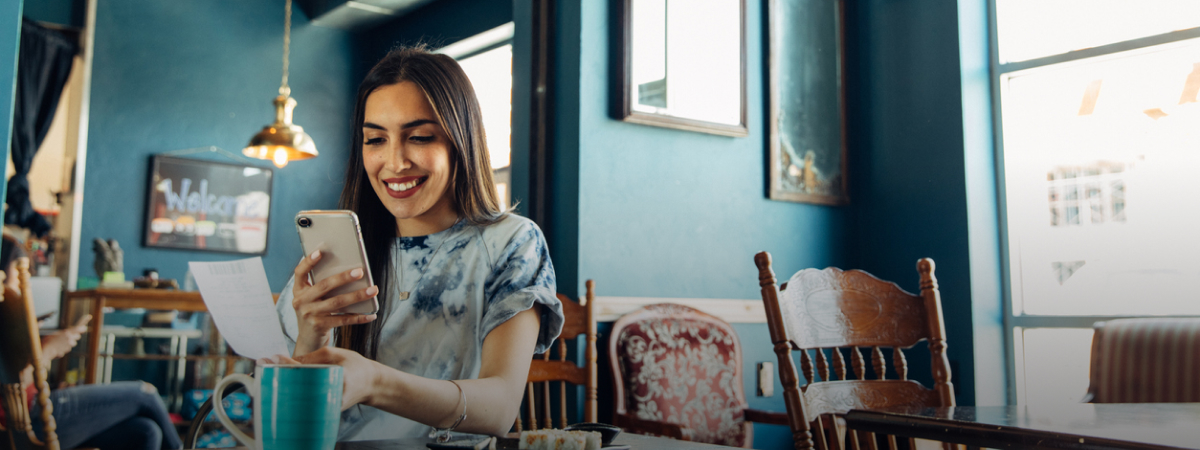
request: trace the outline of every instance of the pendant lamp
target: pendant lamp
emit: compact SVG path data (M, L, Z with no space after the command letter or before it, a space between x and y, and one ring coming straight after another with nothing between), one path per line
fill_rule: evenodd
M275 108L275 122L266 126L254 136L243 150L244 156L273 161L277 167L282 168L287 165L289 161L313 158L318 156L318 152L310 136L304 132L302 127L292 123L292 112L297 103L290 95L288 83L289 53L290 47L290 32L292 1L286 0L285 13L285 31L283 43L283 73L279 95L273 101Z

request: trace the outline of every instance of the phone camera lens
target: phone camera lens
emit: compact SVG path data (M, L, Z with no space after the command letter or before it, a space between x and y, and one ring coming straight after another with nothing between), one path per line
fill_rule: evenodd
M297 220L298 225L301 227L309 227L311 224L311 219L306 217L302 217Z

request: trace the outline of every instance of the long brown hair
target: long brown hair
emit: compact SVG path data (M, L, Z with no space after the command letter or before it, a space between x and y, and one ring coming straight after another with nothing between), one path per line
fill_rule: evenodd
M384 206L373 189L364 165L362 149L364 114L367 98L378 88L407 81L412 82L420 88L432 106L440 125L451 141L449 192L455 212L472 225L487 225L497 222L504 216L493 180L480 106L471 83L458 63L447 55L430 53L424 45L395 48L372 68L359 86L354 113L353 138L344 186L339 203L340 208L352 210L358 215L373 279L379 290L377 297L381 304L381 312L388 307L393 242L397 235L396 219ZM376 359L379 335L383 321L382 317L366 324L340 327L337 345L360 353L370 359Z

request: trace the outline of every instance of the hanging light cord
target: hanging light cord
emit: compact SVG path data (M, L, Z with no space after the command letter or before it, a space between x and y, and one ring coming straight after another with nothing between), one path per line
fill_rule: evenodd
M290 30L292 11L292 0L287 0L285 8L285 33L283 43L283 69L281 86L279 90L280 94L285 97L290 95L290 88L288 84L289 58L290 44Z

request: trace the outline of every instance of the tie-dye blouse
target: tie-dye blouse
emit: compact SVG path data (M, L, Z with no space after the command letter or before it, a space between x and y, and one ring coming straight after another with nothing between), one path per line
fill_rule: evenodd
M510 214L496 224L475 227L462 220L449 229L426 236L396 238L392 253L392 267L400 269L392 273L390 283L401 289L390 289L377 319L383 321L377 355L378 362L407 373L434 379L475 379L480 374L482 341L494 328L535 304L542 304L536 353L544 352L560 332L563 322L562 306L556 297L556 279L545 240L539 228L531 220ZM423 424L364 405L356 405L343 413L339 440L363 440L426 436L432 429ZM298 332L296 313L292 307L292 280L281 292L277 308L291 352ZM412 292L407 300L400 300L398 291Z

